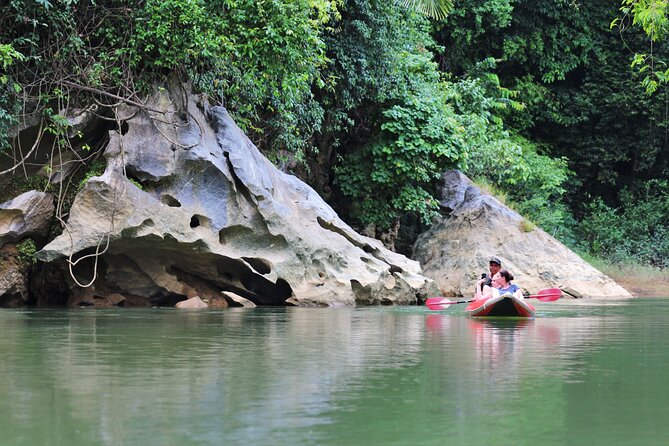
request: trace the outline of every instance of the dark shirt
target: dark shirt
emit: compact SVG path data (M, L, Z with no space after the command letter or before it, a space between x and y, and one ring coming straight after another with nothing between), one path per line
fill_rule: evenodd
M488 285L486 286L492 287L492 278L490 277L486 277L486 281L481 284L481 291L483 290L484 286Z

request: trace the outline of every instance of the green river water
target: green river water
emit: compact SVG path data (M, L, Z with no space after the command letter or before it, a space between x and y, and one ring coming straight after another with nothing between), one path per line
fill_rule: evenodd
M321 308L283 308L208 310L145 309L107 310L0 310L0 445L366 445L669 445L669 299L638 299L612 302L564 300L537 304L537 319L526 321L502 320L483 321L465 318L461 304L439 313L418 307Z

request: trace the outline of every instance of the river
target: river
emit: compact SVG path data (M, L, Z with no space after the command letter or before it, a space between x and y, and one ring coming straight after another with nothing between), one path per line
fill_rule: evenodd
M551 303L537 303L537 318L529 321L468 319L459 304L439 313L423 307L281 308L209 310L143 309L107 310L0 310L0 445L181 445L591 445L669 445L669 299L638 299L623 301L562 301Z

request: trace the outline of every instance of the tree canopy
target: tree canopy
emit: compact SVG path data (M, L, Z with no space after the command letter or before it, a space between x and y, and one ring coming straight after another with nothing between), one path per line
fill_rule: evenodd
M26 114L41 113L50 128L63 135L59 110L68 105L92 103L111 108L118 100L141 105L145 94L173 73L228 110L257 146L281 168L308 180L355 228L374 228L377 234L397 232L400 225L422 230L439 209L434 194L434 182L446 168L457 168L498 190L523 215L572 246L600 255L615 255L665 267L669 262L666 231L643 231L643 224L654 226L666 221L669 172L669 122L666 59L667 11L663 1L624 0L618 5L605 1L540 0L384 1L376 0L148 0L127 1L107 0L10 0L0 5L0 151L12 144L11 130ZM607 229L606 222L616 221L620 232Z

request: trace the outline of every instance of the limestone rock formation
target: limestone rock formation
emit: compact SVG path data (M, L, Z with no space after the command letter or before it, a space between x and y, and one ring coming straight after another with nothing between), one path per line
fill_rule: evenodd
M0 247L0 307L18 307L23 305L28 297L28 281L26 273L27 268L24 262L19 258L19 254L14 243L8 243Z
M440 204L447 214L437 219L429 230L421 235L415 243L413 257L423 265L423 274L435 280L442 292L448 295L467 296L473 294L475 283L482 272L488 272L488 259L494 255L501 259L504 267L515 275L515 282L531 293L544 288L559 287L567 294L574 297L611 298L631 297L630 293L584 261L577 255L541 229L535 228L528 231L522 216L501 204L497 199L483 192L459 171L448 171L443 174L439 194Z
M54 213L53 198L51 194L34 191L28 191L0 205L0 307L15 307L24 305L29 298L29 279L28 275L32 261L30 254L21 250L21 243L28 242L34 251L36 239L40 243L45 243Z
M104 155L107 163L105 173L89 180L75 198L63 233L36 254L43 262L67 261L73 275L73 290L93 283L96 289L156 305L172 305L187 298L199 297L213 306L227 306L214 301L220 297L232 305L344 305L390 303L407 304L416 302L418 297L437 292L434 283L420 274L420 264L383 248L378 241L357 234L304 182L275 168L248 139L222 107L211 107L204 101L173 86L148 101L145 109L119 107L117 114L121 127L110 130Z
M24 238L29 237L45 240L53 217L54 212L53 195L35 191L30 191L20 195L13 199L0 205L0 246L9 242L17 242Z
M195 296L186 300L181 301L176 304L177 308L187 309L191 309L208 308L208 306L205 302L201 300L199 296Z

